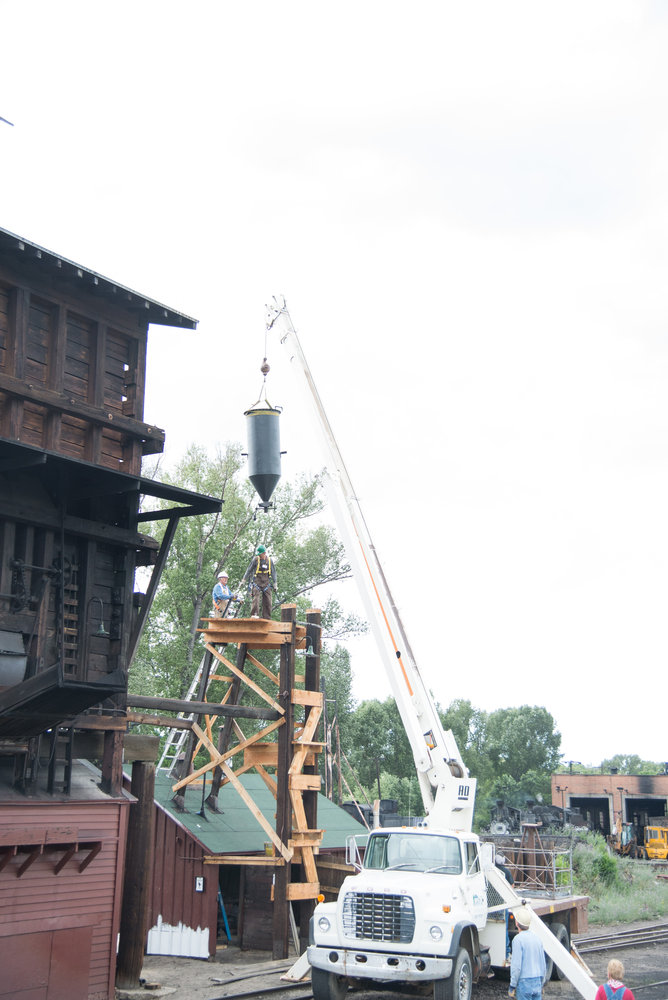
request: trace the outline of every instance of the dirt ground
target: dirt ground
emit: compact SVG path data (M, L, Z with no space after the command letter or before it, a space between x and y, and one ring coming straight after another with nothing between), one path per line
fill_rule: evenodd
M269 996L285 984L280 977L296 959L295 955L284 961L272 961L270 953L262 951L242 951L233 945L218 949L215 959L210 961L146 955L142 976L147 984L136 990L117 990L117 1000L147 1000L151 997L158 999L170 997L176 1000L216 1000L241 994L257 997ZM634 992L636 1000L668 1000L668 950L665 945L594 953L584 956L596 982L603 983L608 960L612 957L621 959L626 969L626 983ZM508 983L502 978L494 978L474 988L474 1000L496 1000L507 995ZM550 981L543 993L544 1000L580 1000L577 991L566 981ZM361 991L350 994L351 1000L376 1000L380 997L390 1000L406 999L400 994L385 990L382 994ZM310 995L310 989L276 991L276 996L282 1000ZM613 932L621 926L606 928L598 926L589 928L592 934Z

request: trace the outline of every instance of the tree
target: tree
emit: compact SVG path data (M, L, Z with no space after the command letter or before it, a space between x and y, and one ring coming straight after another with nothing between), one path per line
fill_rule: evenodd
M369 788L376 786L378 771L404 778L412 777L415 773L413 755L394 698L388 698L384 701L366 700L357 707L350 721L349 734L350 744L346 754L362 785Z
M661 763L644 760L635 754L626 755L624 754L618 754L601 762L600 769L602 773L614 773L615 769L620 774L628 775L633 774L637 775L644 774L650 775L663 773L665 765Z
M457 699L444 711L439 709L440 719L445 730L451 729L463 759L471 775L480 782L492 775L492 764L486 750L487 721L488 717L487 713L474 707L469 700Z
M556 768L560 759L561 734L556 730L554 717L543 707L525 705L517 708L500 709L490 713L487 719L485 742L485 751L489 757L496 775L508 775L518 781L531 770L551 774Z
M181 518L131 673L132 692L183 698L195 674L194 660L201 617L210 614L211 592L218 571L225 566L229 574L231 590L238 587L258 543L265 544L275 560L278 572L278 587L281 600L298 603L298 619L303 620L306 609L314 604L312 593L319 586L347 578L350 573L341 544L330 526L311 523L323 509L320 479L303 478L278 485L274 495L274 510L269 514L256 516L257 499L249 482L239 474L242 464L240 446L229 444L211 459L202 447L192 445L173 473L163 476L164 480L224 500L220 513ZM331 595L321 602L323 634L339 636L363 631L365 626L357 616L346 613ZM145 529L159 539L164 532L164 521L156 521Z

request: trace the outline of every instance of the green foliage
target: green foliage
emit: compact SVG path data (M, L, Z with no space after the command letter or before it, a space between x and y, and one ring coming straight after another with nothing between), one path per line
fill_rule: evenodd
M609 887L619 887L621 883L619 872L619 858L611 854L605 839L601 834L588 831L580 839L574 851L573 862L575 883L580 891L588 895L594 895Z
M574 892L590 896L589 909L589 921L594 924L608 924L665 918L668 914L668 886L664 881L657 879L655 871L649 866L641 864L633 859L612 855L602 834L583 831L578 834L578 839L573 854L574 876Z
M315 588L350 576L342 545L331 528L314 522L323 507L320 480L302 477L293 482L281 482L274 493L274 511L256 516L257 495L242 473L241 448L230 443L211 459L203 448L193 444L172 473L163 474L164 481L224 500L221 512L180 519L131 674L132 692L181 698L186 692L195 673L194 659L199 660L198 633L201 618L211 613L211 593L219 570L224 567L228 571L230 589L237 590L258 544L265 543L277 567L279 600L297 603L297 620L303 620L307 609L313 606ZM343 637L365 631L365 625L358 616L345 612L332 596L321 602L323 636ZM167 522L159 518L145 525L145 531L161 541ZM251 613L245 586L238 595L243 598L242 615ZM166 501L158 507L170 507Z
M383 702L372 700L362 702L351 718L348 733L350 741L347 751L347 756L361 783L367 788L375 784L378 772L385 772L400 778L410 778L416 775L412 752L394 698L388 698Z
M624 754L618 754L601 762L600 769L602 773L614 773L615 768L619 774L632 774L637 775L642 774L646 774L650 775L663 773L664 769L664 763L655 762L644 760L635 754L626 755Z
M524 705L517 708L498 709L487 717L485 747L494 768L495 773L509 775L518 781L530 770L552 773L560 759L561 734L555 729L554 717L543 707Z

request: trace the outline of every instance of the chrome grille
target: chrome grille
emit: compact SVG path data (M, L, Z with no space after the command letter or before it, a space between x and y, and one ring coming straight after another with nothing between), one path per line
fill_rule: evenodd
M405 895L394 895L351 892L346 894L343 905L343 928L346 936L376 941L407 943L412 941L415 925L415 913L412 897Z

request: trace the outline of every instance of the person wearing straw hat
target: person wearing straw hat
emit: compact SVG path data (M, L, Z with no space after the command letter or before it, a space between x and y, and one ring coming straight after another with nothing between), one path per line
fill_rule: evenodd
M539 939L529 929L533 913L527 906L522 906L512 911L518 931L512 942L511 970L509 996L518 1000L541 1000L543 982L546 971L546 963L543 947Z

